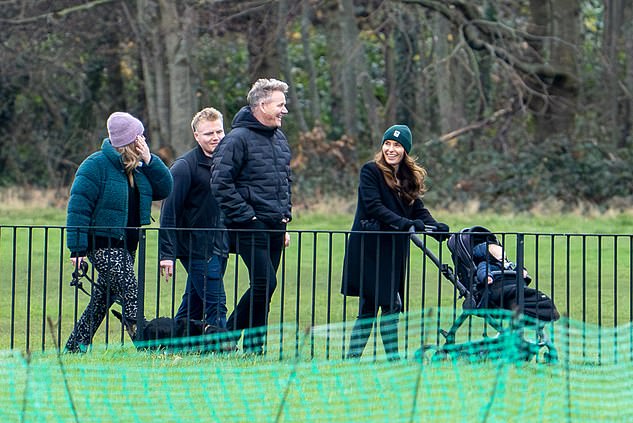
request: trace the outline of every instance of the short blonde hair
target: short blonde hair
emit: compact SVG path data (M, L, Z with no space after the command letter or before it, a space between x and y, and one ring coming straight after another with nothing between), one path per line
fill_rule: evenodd
M272 93L279 90L285 94L288 89L288 84L279 80L271 78L270 79L260 78L252 86L247 95L247 99L248 103L252 108L265 99L271 96Z
M191 122L191 128L193 132L196 132L199 122L203 120L210 121L223 120L223 115L218 110L212 107L206 107L195 114Z

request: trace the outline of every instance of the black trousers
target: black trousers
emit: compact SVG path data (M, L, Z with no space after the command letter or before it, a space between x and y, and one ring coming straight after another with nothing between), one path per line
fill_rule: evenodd
M227 322L227 330L232 331L240 331L245 330L243 346L245 352L259 354L263 353L263 346L265 342L267 321L269 312L271 299L277 285L276 275L280 262L284 246L286 225L282 223L273 226L257 220L239 226L233 225L230 229L238 229L231 232L231 242L235 252L242 258L249 272L249 287L240 299Z
M357 358L361 356L364 350L374 325L376 323L378 311L381 310L380 329L380 333L382 340L384 349L388 359L395 360L399 358L398 347L398 330L399 314L402 309L402 302L398 293L390 304L377 304L373 298L360 297L359 306L359 314L352 330L350 342L350 348L346 358Z

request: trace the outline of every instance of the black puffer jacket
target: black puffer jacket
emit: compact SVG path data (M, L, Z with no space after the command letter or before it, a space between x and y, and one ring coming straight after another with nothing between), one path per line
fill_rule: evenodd
M291 176L290 165L291 153L287 139L280 129L264 126L254 117L249 107L245 106L236 115L232 123L232 129L223 139L214 152L211 188L224 214L227 226L248 222L255 216L262 222L270 224L278 224L285 218L291 220Z
M228 235L223 226L220 208L211 192L209 183L211 175L211 167L212 159L204 154L202 148L198 146L177 159L170 168L174 181L174 189L168 198L164 200L161 211L160 260L179 258L185 260L189 258L202 259L207 259L212 255L228 256ZM168 230L168 228L194 228L194 230ZM200 230L208 228L219 228L217 231Z

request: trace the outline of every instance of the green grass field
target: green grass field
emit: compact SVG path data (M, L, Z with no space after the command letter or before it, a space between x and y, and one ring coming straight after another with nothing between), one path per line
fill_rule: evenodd
M148 354L135 351L117 323L104 324L96 335L94 351L85 356L55 356L54 341L65 342L77 312L82 312L88 297L69 288L71 269L61 235L65 211L56 209L0 211L0 233L0 350L8 350L0 361L0 377L7 381L0 390L0 416L10 421L97 421L158 419L162 421L489 421L625 421L633 419L628 404L632 391L631 271L633 220L629 214L582 215L503 215L434 212L435 217L450 224L453 231L479 224L503 235L510 257L515 249L517 233L525 233L525 262L542 290L553 296L560 311L571 318L555 324L552 333L560 354L559 364L523 363L510 354L481 362L445 361L421 363L413 358L420 345L442 342L436 330L447 327L460 307L451 286L420 251L412 247L408 308L410 312L401 318L401 351L407 359L394 364L383 361L380 339L372 337L360 364L340 360L358 304L354 298L345 303L339 292L345 233L353 221L350 213L297 213L289 228L293 240L286 253L271 306L267 357L250 359L238 353L221 356L189 354ZM174 284L161 280L157 273L156 223L148 231L145 310L147 316L170 315L178 304L185 281L181 276ZM246 285L246 269L232 258L225 277L229 312ZM470 334L461 334L460 341L480 339L484 327L474 318ZM428 247L450 264L449 250L428 239ZM46 323L49 317L55 322L52 328ZM305 328L318 327L306 335ZM35 353L24 357L26 348Z
M381 356L364 358L359 362L310 358L310 335L301 331L298 353L294 358L281 360L274 357L245 357L238 353L222 355L174 354L137 352L131 347L96 347L90 354L56 356L54 352L38 353L25 357L16 352L5 352L0 360L0 375L5 382L0 390L0 416L5 421L138 421L325 422L489 421L493 422L630 421L633 417L629 404L632 393L631 327L618 329L619 339L630 339L619 346L619 359L610 354L601 365L583 362L580 351L584 349L594 357L599 337L614 339L615 332L561 321L569 330L559 338L560 362L553 364L520 361L511 345L507 345L496 355L484 360L432 360L421 362L412 358L390 363ZM339 335L345 325L333 325L327 329ZM414 316L407 316L411 322L421 322ZM317 328L316 336L327 328ZM286 330L295 331L290 323Z

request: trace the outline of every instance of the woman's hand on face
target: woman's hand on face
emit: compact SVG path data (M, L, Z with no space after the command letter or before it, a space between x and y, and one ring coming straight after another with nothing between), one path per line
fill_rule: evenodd
M136 139L135 144L136 150L145 164L148 165L151 159L151 155L149 147L147 144L143 135L139 135Z

